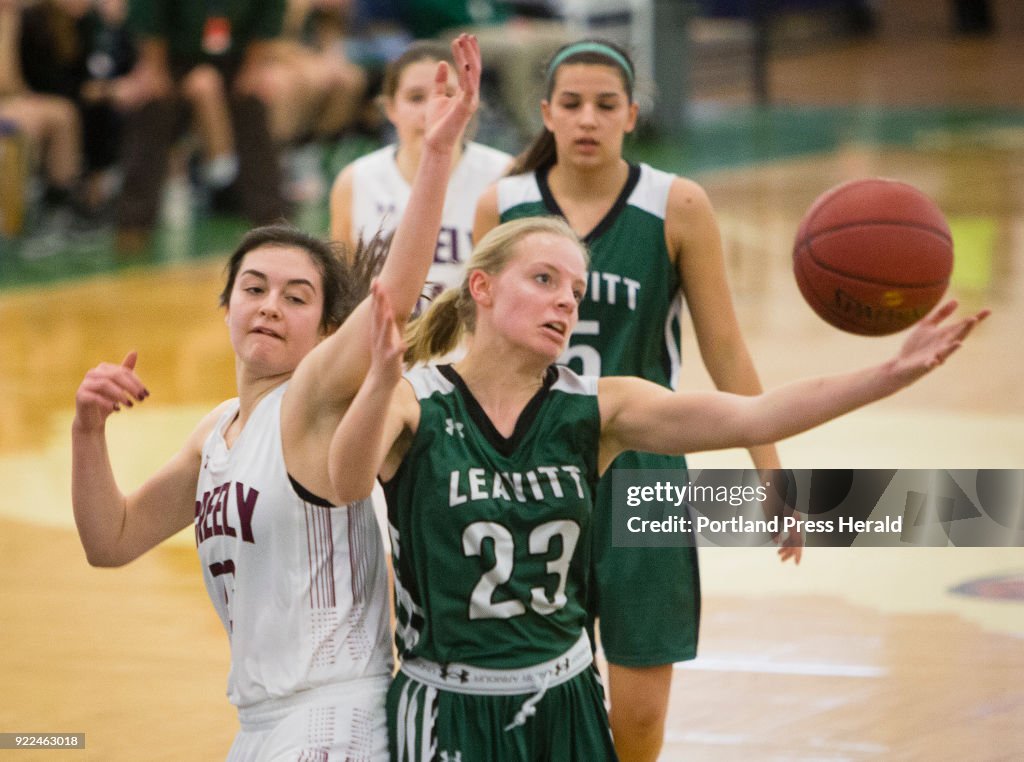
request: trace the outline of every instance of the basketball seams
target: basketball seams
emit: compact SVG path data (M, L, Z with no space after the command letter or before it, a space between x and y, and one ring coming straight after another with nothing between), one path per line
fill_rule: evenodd
M944 278L929 282L905 285L883 280L878 280L859 274L855 275L838 269L816 258L810 244L806 243L804 245L810 255L809 261L824 271L844 278L866 284L905 291L912 291L918 289L934 288L946 284L948 279Z
M847 331L860 334L861 332L855 322L848 319L843 314L838 312L813 289L808 281L804 270L806 263L800 262L796 271L798 286L805 299L815 312L820 315L827 313L833 316L835 326Z
M953 245L952 236L944 230L922 223L917 223L901 220L866 219L843 224L835 225L808 233L804 231L804 236L800 242L808 244L823 235L861 227L892 227L917 231L931 234L940 239L946 244Z

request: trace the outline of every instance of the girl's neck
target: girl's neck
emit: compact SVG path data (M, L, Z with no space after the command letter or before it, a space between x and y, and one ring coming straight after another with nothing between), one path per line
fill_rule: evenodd
M614 199L621 191L629 176L629 164L621 157L615 161L596 167L582 167L566 163L556 163L550 167L547 177L548 186L557 199L563 199L580 201L585 200L591 201L595 200Z
M241 431L255 408L264 397L282 384L290 379L292 373L261 377L257 378L249 376L243 368L236 368L236 379L239 402L239 410L235 419L229 426L224 438L230 446Z
M409 185L413 183L422 155L423 141L419 140L413 145L399 143L395 156L395 161L400 173ZM464 149L463 143L458 143L453 150L451 164L453 169L458 162Z
M473 348L472 340L466 356L452 365L502 436L510 436L523 409L543 385L548 363L534 358L521 358L517 360L513 352L497 354L481 347Z

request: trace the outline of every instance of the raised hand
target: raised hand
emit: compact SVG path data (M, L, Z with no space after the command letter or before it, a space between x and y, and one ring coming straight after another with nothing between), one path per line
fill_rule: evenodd
M132 407L135 402L141 402L150 394L134 371L138 353L133 351L128 353L120 365L109 363L103 363L87 372L76 393L76 417L75 424L83 430L101 429L110 415L124 407Z
M947 323L946 319L950 317L958 305L954 299L939 307L919 322L906 340L892 363L893 372L901 382L909 384L940 365L954 352L959 348L975 326L990 314L989 310L983 310L969 317Z
M370 333L371 343L371 362L368 377L386 387L393 387L398 383L404 370L403 359L406 348L398 327L386 292L375 282L371 285L372 316Z
M454 93L448 93L448 63L439 62L435 76L433 89L427 108L425 146L438 151L451 151L461 138L468 123L476 111L479 104L479 89L482 66L479 45L475 37L467 34L460 34L451 44L458 84Z

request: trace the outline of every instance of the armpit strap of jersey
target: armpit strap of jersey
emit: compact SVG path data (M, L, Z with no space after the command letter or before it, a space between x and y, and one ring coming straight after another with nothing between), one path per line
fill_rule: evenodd
M314 494L297 481L291 474L288 474L289 481L298 496L306 502L322 507L335 507L332 503Z

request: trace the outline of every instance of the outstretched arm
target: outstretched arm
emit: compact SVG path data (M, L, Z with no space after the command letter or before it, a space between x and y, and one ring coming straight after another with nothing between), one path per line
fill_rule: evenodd
M453 96L447 96L447 64L440 62L434 79L434 88L427 110L427 131L424 139L423 150L406 209L391 241L391 252L378 280L382 289L386 292L397 321L402 325L416 306L432 262L438 236L453 154L479 104L479 85L482 66L477 38L462 34L451 44L459 88Z
M901 390L943 363L962 343L974 326L988 315L987 310L955 322L946 322L957 306L952 300L924 319L909 336L897 355L883 364L839 375L801 380L752 397L721 393L674 393L655 384L630 377L602 378L599 385L602 422L601 464L602 471L619 452L628 449L674 454L752 445L780 440L804 431Z
M202 440L209 431L219 410L207 416L177 455L129 496L122 493L115 480L107 448L105 425L110 415L146 399L148 392L135 372L136 353L131 351L120 365L103 363L87 373L76 395L76 415L72 425L72 502L76 524L88 561L94 566L119 566L125 564L192 522Z
M373 316L371 330L372 357L367 377L337 427L329 448L328 470L337 501L347 503L369 496L387 455L404 427L398 408L393 404L396 388L402 378L404 345L386 295L375 283L371 297Z
M386 295L397 321L401 326L414 307L421 292L435 252L453 151L477 106L481 65L478 45L472 36L462 35L451 43L460 85L454 94L447 94L447 64L439 62L428 110L428 125L421 159L405 212L392 239L389 253L377 281L377 288ZM324 457L338 423L366 375L370 358L370 301L364 300L333 336L328 337L303 359L294 373L282 404L282 441L288 472L308 489L326 499L337 502L324 467Z
M421 161L412 186L409 202L391 242L390 251L378 279L378 287L386 294L399 324L403 324L415 306L432 263L439 231L452 154L477 106L481 64L478 45L472 36L462 35L451 43L460 85L454 95L447 94L447 64L439 62L428 110L428 124ZM290 389L287 397L294 397L306 418L319 418L323 415L335 416L329 427L332 433L340 415L362 381L369 363L369 306L365 300L334 335L323 341L300 365L293 377L292 386L299 394ZM286 397L286 415L291 404Z

